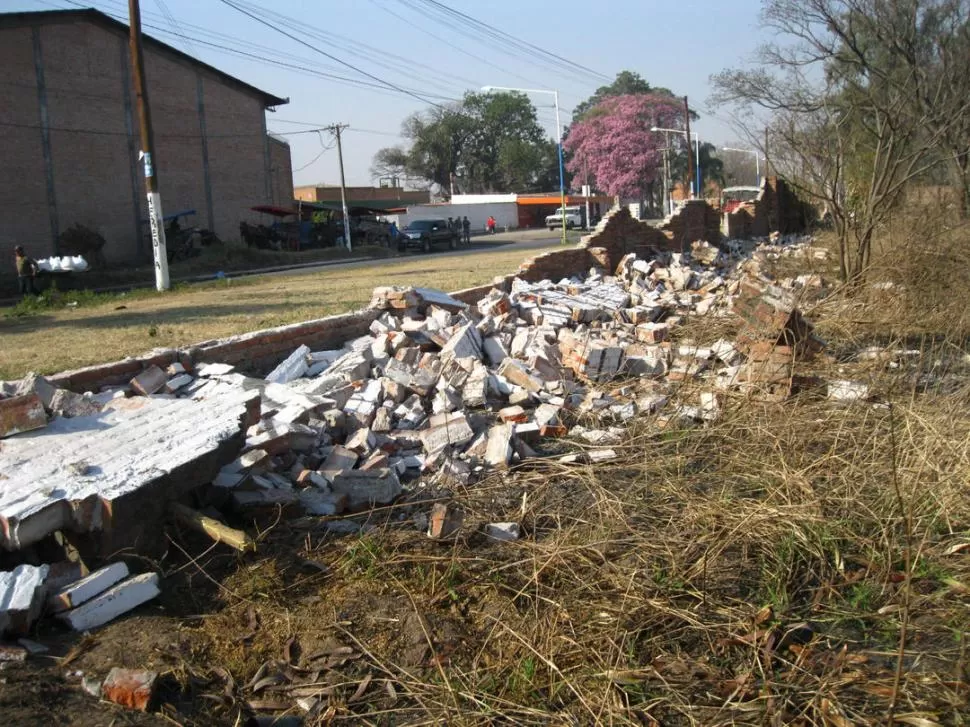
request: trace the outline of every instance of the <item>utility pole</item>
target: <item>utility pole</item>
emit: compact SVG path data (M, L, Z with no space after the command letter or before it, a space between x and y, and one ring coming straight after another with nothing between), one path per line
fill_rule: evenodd
M347 205L344 167L342 154L341 133L343 129L348 128L348 124L333 124L329 129L334 133L336 140L340 173L341 197L343 218L344 238L345 246L349 252L352 248L349 214Z
M694 164L690 152L690 142L691 138L690 125L690 112L688 102L688 98L685 94L684 98L685 116L685 121L686 127L685 136L687 144L688 170L688 177L687 181L690 189L691 198L695 197L694 186Z
M154 155L153 133L148 93L143 64L139 0L129 0L129 19L130 33L129 44L140 126L141 151L140 158L144 166L147 204L152 240L156 285L158 291L168 290L170 286L165 233L160 195L158 191L157 160Z

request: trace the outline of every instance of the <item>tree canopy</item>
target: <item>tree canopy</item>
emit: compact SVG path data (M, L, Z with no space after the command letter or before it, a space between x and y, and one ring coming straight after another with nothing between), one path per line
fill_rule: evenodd
M547 138L538 120L535 108L525 95L514 92L495 93L467 93L460 103L445 107L437 107L411 115L403 122L402 133L409 144L380 149L375 156L371 172L375 176L393 174L405 176L426 185L437 183L447 190L455 181L455 187L465 193L497 193L519 191L537 191L558 187L558 162L555 142Z
M940 171L947 171L962 196L964 213L970 213L970 122L967 115L970 77L965 68L970 48L970 3L962 0L766 0L763 25L775 32L775 40L758 49L758 68L726 71L714 77L715 102L734 106L767 126L769 164L807 195L820 202L832 217L840 243L840 264L843 280L859 280L869 266L874 232L889 219L906 186L918 180L935 179Z
M648 195L662 165L663 135L649 131L654 126L677 128L683 126L684 105L671 95L639 94L609 97L587 111L583 119L573 125L564 145L569 153L568 168L580 180L588 173L599 189L611 195L642 198Z

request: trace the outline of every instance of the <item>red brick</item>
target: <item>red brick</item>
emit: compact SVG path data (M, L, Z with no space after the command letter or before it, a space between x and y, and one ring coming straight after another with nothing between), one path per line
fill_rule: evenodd
M158 674L150 671L126 669L115 667L109 673L102 685L102 696L108 700L131 709L142 711L147 711L152 699Z
M0 400L0 437L41 428L47 426L47 416L39 396L35 393Z

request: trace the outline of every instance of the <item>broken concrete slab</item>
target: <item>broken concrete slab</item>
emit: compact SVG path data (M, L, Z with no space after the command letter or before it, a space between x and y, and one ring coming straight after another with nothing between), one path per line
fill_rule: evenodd
M78 607L61 613L58 617L75 631L87 631L101 626L128 612L159 595L158 583L159 579L157 573L151 572L132 577L116 585Z
M500 522L498 523L490 523L485 526L485 533L487 537L493 540L505 542L517 541L520 537L520 528L519 523L513 522Z
M116 562L102 568L72 584L51 594L48 598L48 605L51 610L56 613L74 608L88 601L129 576L128 566L123 562Z
M37 542L58 529L88 534L99 530L100 547L130 545L149 534L152 517L163 518L167 501L214 479L222 466L232 461L244 446L246 426L260 400L256 392L231 391L199 401L142 397L112 401L103 411L95 415L55 420L45 429L5 441L0 470L4 485L0 490L0 546L12 551Z
M49 380L33 372L29 372L18 384L12 396L21 396L31 394L37 394L45 408L52 409L52 400L58 390Z
M529 369L525 363L509 357L502 362L498 369L498 374L506 379L510 382L531 392L536 393L543 390L544 381Z
M23 635L27 633L40 614L44 602L45 584L49 569L47 565L36 566L23 564L8 572L0 572L0 634L6 633L18 635Z
M35 393L0 399L0 438L35 430L46 427L48 422L47 415L40 397Z
M94 398L75 393L66 389L57 389L52 397L49 407L55 415L65 417L72 417L96 414L102 409L103 404Z
M474 323L467 323L451 336L440 352L443 359L451 358L456 359L471 358L480 359L482 355L482 338Z
M496 424L489 431L484 459L487 464L499 468L507 466L511 460L513 452L512 440L514 433L515 424Z

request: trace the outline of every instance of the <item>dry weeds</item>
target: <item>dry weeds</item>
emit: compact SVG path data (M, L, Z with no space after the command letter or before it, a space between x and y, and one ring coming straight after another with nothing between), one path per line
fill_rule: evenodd
M894 350L910 327L899 315L919 316L919 295L903 296L889 322L866 293L844 291L814 306L812 314L831 351L802 367L804 374L868 382L871 399L839 404L812 389L782 404L729 396L719 421L704 427L664 431L650 418L637 419L613 462L591 466L535 460L466 488L417 487L403 503L339 522L363 526L355 535L334 535L322 520L288 521L275 515L247 526L261 533L258 554L239 558L174 532L165 593L167 641L176 630L178 647L129 657L167 670L175 697L162 712L183 725L236 724L255 708L291 705L296 695L309 699L310 724L820 725L960 725L969 719L966 639L970 626L970 369L961 330L924 324L919 357L860 359L858 353L875 344ZM430 541L420 530L421 518L440 499L465 513L465 525L454 541ZM703 345L734 331L728 319L707 319L688 325L681 335ZM505 519L522 523L524 538L514 543L487 542L480 525ZM962 321L967 302L951 295L948 312L933 321ZM699 383L680 388L677 398L693 403ZM97 647L77 661L82 668L95 668ZM103 640L125 628L121 622L104 629Z

